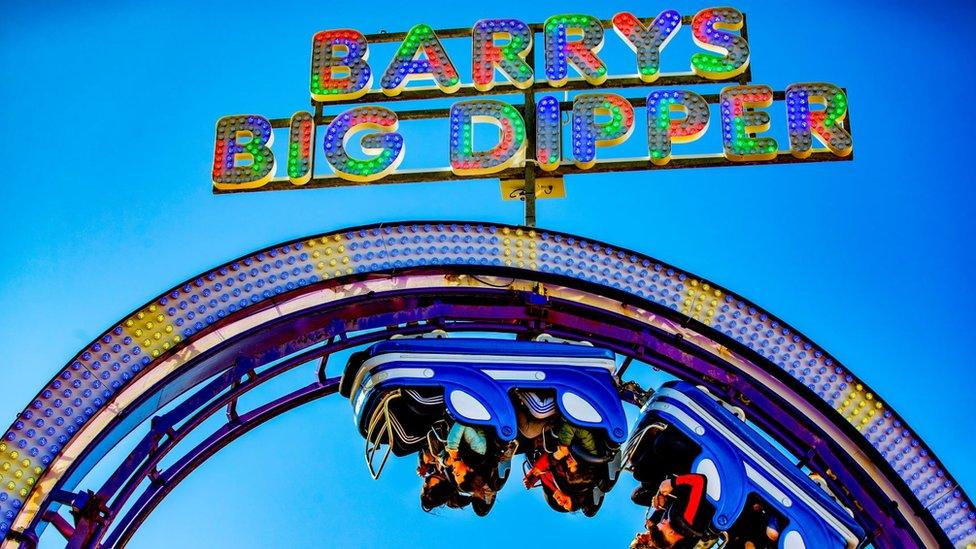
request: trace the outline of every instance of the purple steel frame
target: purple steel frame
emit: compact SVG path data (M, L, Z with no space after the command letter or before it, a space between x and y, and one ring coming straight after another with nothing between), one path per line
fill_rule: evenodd
M313 382L243 415L236 411L237 398L278 374L341 350L389 337L395 333L418 333L431 330L539 333L585 339L709 387L715 393L748 409L751 419L814 470L822 472L836 493L854 512L879 548L931 543L963 545L970 537L965 530L954 533L936 513L936 505L925 506L877 441L873 440L836 406L794 372L752 345L756 338L737 338L734 331L717 329L724 319L684 312L677 304L601 279L504 260L530 248L514 236L533 238L540 244L533 255L543 262L546 249L556 255L559 241L569 248L564 257L582 257L580 250L606 252L591 263L609 265L604 257L629 257L629 263L645 266L694 287L715 288L651 259L566 235L490 225L436 225L401 224L347 231L345 236L346 258L361 262L351 251L369 247L349 235L403 234L433 232L442 243L444 233L512 234L492 252L501 261L444 261L410 265L376 264L272 293L187 334L189 340L155 356L160 361L177 357L176 366L148 382L149 367L129 383L145 382L136 396L100 427L71 461L43 489L28 525L7 535L9 546L31 546L47 522L69 537L68 547L123 546L152 510L190 472L223 447L266 420L335 391L337 379L324 377L324 364ZM151 417L149 432L97 492L72 493L81 477L123 436ZM187 434L223 408L229 421L163 471L156 466ZM243 319L251 324L220 343L180 357L177 353ZM728 310L744 310L790 334L789 327L741 300ZM962 500L963 515L971 505L956 486L934 503L947 504L950 495ZM70 504L75 511L74 527L55 513L59 504ZM195 387L196 391L166 413L155 415L163 406ZM340 297L331 301L309 300L325 287ZM341 249L340 239L321 237L322 247ZM848 443L874 464L867 471ZM907 505L892 503L892 486ZM148 486L131 502L147 478ZM288 307L305 299L303 308ZM166 306L165 297L153 302Z

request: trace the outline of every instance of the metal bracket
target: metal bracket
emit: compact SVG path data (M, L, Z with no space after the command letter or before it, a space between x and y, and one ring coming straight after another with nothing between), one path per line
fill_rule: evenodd
M36 534L31 531L25 531L23 532L15 530L10 530L4 539L19 542L22 549L36 549L39 540Z
M66 549L94 549L102 530L109 520L111 512L107 505L107 499L91 491L76 494L64 491L58 491L58 501L67 504L70 499L71 508L70 513L74 519L75 525L70 524L68 520L57 512L49 509L44 511L41 516L42 520L50 523L67 540ZM8 539L21 542L21 547L32 549L37 548L38 538L33 532L21 532L11 531L8 535Z
M317 378L320 385L326 385L327 381L326 371L329 357L331 355L327 354L320 357L317 372ZM329 338L326 346L331 346L335 343L336 336L334 335Z

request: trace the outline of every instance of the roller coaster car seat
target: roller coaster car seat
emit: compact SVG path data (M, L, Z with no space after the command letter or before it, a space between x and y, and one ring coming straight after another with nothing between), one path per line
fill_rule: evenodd
M339 394L346 398L350 398L354 382L360 368L369 355L369 349L365 350L353 352L348 359L342 375L340 379L339 390Z
M540 420L544 420L553 417L558 412L554 392L550 390L544 390L528 391L516 390L513 395L518 401L521 408L534 418Z
M571 509L567 510L557 502L554 496L553 490L544 484L541 487L546 503L554 510L561 513L568 513L579 511L586 517L592 517L596 515L605 500L605 492L597 486L591 486L584 490L574 492L572 491L568 492L564 491L571 499L572 505Z
M382 428L385 421L391 428L381 435L379 442L392 445L393 455L404 456L416 452L424 446L427 434L432 428L434 424L445 419L442 394L431 388L404 388L395 390L395 394L380 394L380 399L387 398L386 406L375 408L374 416L385 413L385 417L372 417L371 421L376 420L378 427ZM391 442L389 432L393 434Z
M635 479L644 484L653 491L671 473L690 473L692 464L701 451L701 446L679 430L663 423L650 421L656 417L648 413L642 416L625 449L624 466L631 470Z
M431 388L424 388L419 391L408 388L391 389L375 392L370 396L372 405L368 414L355 418L365 441L365 459L370 472L374 479L379 477L391 453L398 456L404 456L421 450L427 442L427 436L436 425L445 421L446 417L442 405L430 404L428 400L438 398Z
M404 388L404 394L406 398L401 401L405 412L417 417L419 419L424 419L428 420L427 424L430 425L435 421L444 417L444 403L443 392L437 388L425 387L419 387L415 388Z

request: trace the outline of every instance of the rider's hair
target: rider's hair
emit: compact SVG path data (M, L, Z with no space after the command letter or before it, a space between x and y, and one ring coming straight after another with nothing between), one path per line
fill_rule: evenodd
M426 482L425 483L421 492L421 506L426 512L447 503L454 488L445 480L443 480L433 485Z

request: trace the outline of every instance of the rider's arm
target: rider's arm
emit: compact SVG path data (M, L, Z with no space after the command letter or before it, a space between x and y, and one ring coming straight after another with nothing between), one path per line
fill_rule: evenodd
M535 484L536 481L542 479L542 476L549 473L549 457L547 453L543 453L536 461L532 463L530 470L525 475L524 482L527 488Z
M463 429L464 433L463 437L465 441L471 449L471 450L480 455L484 455L487 451L487 439L483 429L479 428L465 426Z
M449 431L445 445L446 450L451 454L456 454L460 446L461 441L464 434L464 426L459 423L454 423Z

